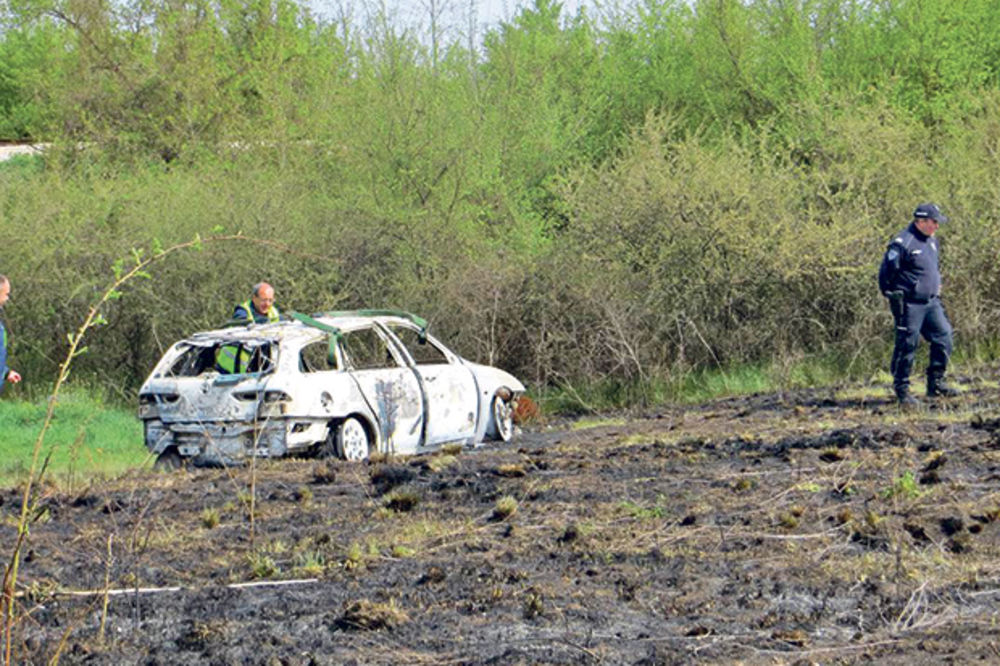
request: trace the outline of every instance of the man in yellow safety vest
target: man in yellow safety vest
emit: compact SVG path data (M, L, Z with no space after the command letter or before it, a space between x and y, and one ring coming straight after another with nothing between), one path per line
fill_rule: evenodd
M261 282L254 286L251 298L235 306L232 319L237 320L244 320L248 323L265 323L278 321L280 317L279 309L274 305L275 295L273 287L265 282Z
M235 321L244 321L248 323L266 323L280 321L280 312L274 304L275 296L273 287L264 281L254 285L251 298L235 306L232 318ZM241 374L247 372L251 356L250 351L238 344L227 344L219 347L216 351L215 361L217 370L226 374Z

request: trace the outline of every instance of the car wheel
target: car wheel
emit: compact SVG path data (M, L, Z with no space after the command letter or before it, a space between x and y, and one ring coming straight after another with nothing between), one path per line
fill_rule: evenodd
M368 459L370 450L370 443L368 433L362 423L357 418L351 417L342 422L337 431L337 455L346 460L358 461Z
M494 396L492 406L492 414L494 421L495 432L498 440L505 442L511 441L514 429L513 418L514 409L510 401L503 399L499 394Z
M184 466L184 461L182 457L179 453L176 448L171 447L159 454L153 464L154 470L168 472L179 469Z

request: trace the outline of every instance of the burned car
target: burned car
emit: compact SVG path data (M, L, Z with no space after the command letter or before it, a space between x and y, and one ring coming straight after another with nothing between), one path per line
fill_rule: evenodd
M509 441L514 434L513 412L524 385L507 372L463 359L428 333L426 321L412 314L392 311L366 310L305 315L294 313L281 322L245 325L197 333L171 346L140 389L138 417L144 422L145 445L157 458L157 467L175 467L187 462L208 465L232 465L251 458L302 455L336 456L348 460L364 460L375 452L409 454L433 450L447 443L474 445L488 439Z

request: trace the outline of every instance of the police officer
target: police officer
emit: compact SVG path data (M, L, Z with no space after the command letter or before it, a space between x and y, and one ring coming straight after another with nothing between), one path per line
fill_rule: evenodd
M254 286L251 299L235 306L232 319L245 321L249 323L259 323L276 322L281 318L278 308L274 306L275 296L273 287L265 282L261 282Z
M19 373L7 367L7 335L5 327L2 320L0 320L0 390L2 390L5 382L17 383L21 381L21 377ZM4 275L0 274L0 309L4 306L8 300L11 289L10 280Z
M934 235L940 225L949 220L934 203L922 203L915 209L912 222L889 243L879 270L879 287L889 301L895 323L895 344L891 364L896 398L900 405L906 407L918 405L919 401L909 393L909 380L920 335L930 342L929 363L927 369L927 397L955 396L959 392L945 383L944 376L952 349L952 329L940 300L941 278L939 268L939 247Z

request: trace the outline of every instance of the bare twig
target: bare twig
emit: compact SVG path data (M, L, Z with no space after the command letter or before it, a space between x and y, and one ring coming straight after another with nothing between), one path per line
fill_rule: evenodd
M104 639L109 601L110 579L110 574L113 562L113 550L112 550L114 535L109 533L107 541L107 559L105 565L104 591L102 602L102 608L99 629L99 639L103 644Z
M23 493L17 527L18 534L4 573L0 606L4 624L4 665L11 666L12 633L16 618L15 603L15 593L20 562L20 554L28 535L31 520L36 504L33 500L36 485L43 477L46 466L39 467L39 461L45 438L51 425L61 389L69 377L70 369L75 358L87 350L81 344L87 330L105 321L100 309L110 301L121 297L120 287L138 277L150 277L146 271L151 265L175 253L190 249L200 249L206 242L245 241L266 244L272 243L249 238L240 234L212 236L204 239L198 234L191 241L182 242L165 249L157 248L147 257L142 250L133 250L133 265L126 270L123 260L113 266L115 278L111 284L90 307L83 321L74 333L67 334L69 347L60 367L39 433L33 446L27 478Z

